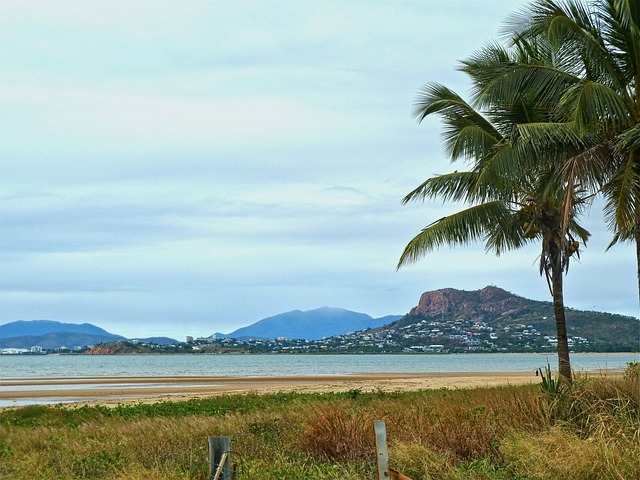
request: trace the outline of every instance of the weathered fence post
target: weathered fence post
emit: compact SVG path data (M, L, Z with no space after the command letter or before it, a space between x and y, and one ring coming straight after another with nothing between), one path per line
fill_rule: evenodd
M376 420L374 424L375 425L376 443L377 460L378 480L411 480L410 478L394 469L389 467L389 458L387 445L386 424L384 421Z
M208 436L209 448L209 480L232 480L234 476L230 457L231 449L231 439L227 436Z
M386 426L385 422L377 419L374 424L375 426L376 442L377 462L378 480L389 480L390 478L388 452L387 447Z

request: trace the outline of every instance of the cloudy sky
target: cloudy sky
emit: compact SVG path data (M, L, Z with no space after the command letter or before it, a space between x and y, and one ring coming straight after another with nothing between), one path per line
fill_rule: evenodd
M471 291L492 284L529 298L550 300L549 292L537 269L537 247L494 258L478 246L438 251L416 265L394 271L404 246L421 228L458 207L437 203L401 205L402 197L429 176L452 169L443 153L437 119L418 125L410 115L415 93L427 81L441 82L466 95L469 87L464 76L455 70L457 62L498 36L501 21L524 1L433 0L380 2L172 1L0 1L0 324L23 319L50 319L75 323L89 322L124 336L166 335L180 338L226 332L288 310L335 306L378 316L407 313L424 291L452 287ZM580 263L573 263L565 283L567 306L638 316L634 253L630 244L605 252L610 236L604 226L600 209L594 207L586 220L594 236Z

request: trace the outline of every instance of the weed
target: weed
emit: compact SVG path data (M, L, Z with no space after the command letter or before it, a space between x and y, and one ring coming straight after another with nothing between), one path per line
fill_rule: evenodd
M640 379L640 362L628 362L625 371L624 375L627 380L634 382L638 382Z
M358 389L352 389L346 392L347 397L354 400L362 393L362 389L356 388Z

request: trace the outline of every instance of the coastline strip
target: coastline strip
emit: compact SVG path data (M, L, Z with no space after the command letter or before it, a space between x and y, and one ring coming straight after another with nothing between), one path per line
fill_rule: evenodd
M257 377L193 376L113 377L15 378L0 378L0 398L2 405L9 406L12 401L22 404L54 403L113 404L170 400L177 401L225 394L290 392L309 393L339 392L352 390L389 392L445 388L469 388L538 383L535 372L435 372L431 373L380 373L326 376L279 376ZM590 373L596 375L619 375L620 371L599 371Z
M436 388L467 388L472 387L530 383L536 380L534 372L483 372L439 373L381 373L329 376L212 377L103 377L31 378L26 379L6 378L0 380L0 399L5 401L30 399L37 404L39 399L49 404L58 399L62 402L77 402L88 398L99 403L125 399L147 401L196 398L215 395L237 393L272 393L284 391L309 392L332 392L354 390L373 391L377 390L390 391Z

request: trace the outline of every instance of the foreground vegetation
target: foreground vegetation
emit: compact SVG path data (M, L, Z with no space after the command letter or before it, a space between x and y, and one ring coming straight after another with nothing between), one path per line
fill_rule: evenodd
M569 389L546 373L543 385L393 393L352 391L347 393L246 395L225 396L174 403L167 402L113 407L32 406L0 410L0 478L23 479L207 479L207 435L230 435L239 479L375 479L374 418L387 420L391 465L414 479L633 479L640 478L640 364L631 364L623 377L611 378L579 378Z

